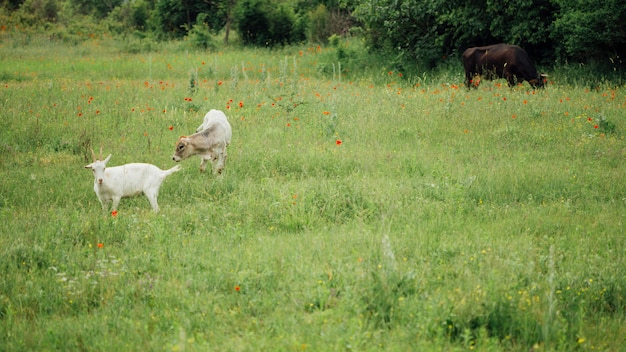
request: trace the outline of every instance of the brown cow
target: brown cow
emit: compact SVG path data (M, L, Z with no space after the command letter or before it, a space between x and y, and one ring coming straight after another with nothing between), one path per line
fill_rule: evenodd
M465 83L469 89L472 85L472 81L476 75L480 75L489 80L504 78L508 81L509 86L513 86L524 81L528 81L533 88L540 88L544 86L544 78L548 75L539 74L533 65L526 51L517 45L499 44L495 45L469 48L463 53L463 62L465 70ZM473 87L477 87L476 83Z

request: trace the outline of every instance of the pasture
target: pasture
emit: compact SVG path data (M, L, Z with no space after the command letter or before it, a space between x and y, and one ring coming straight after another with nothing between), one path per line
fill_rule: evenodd
M127 52L110 40L90 40L74 45L4 37L0 45L0 349L8 351L40 350L141 351L462 351L621 350L626 343L626 166L626 87L567 84L564 76L552 71L546 89L534 91L527 85L509 89L504 80L482 83L477 90L465 90L461 61L435 74L412 76L382 67L346 73L335 48L304 47L275 50L227 49L217 52L194 52L169 43L152 52ZM199 157L180 162L183 169L167 178L159 191L160 213L153 213L145 196L122 199L116 212L103 212L93 190L90 149L112 155L109 166L142 161L169 170L177 137L192 134L209 108L224 110L234 130L223 176L199 173Z

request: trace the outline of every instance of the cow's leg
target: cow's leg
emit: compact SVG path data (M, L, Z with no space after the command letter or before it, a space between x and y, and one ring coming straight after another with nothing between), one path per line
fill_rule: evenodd
M218 153L217 163L216 168L216 172L217 174L221 174L222 173L225 166L226 156L226 151L225 149L221 149Z
M506 66L503 72L503 77L507 80L509 87L514 87L516 84L516 77L514 73L507 67Z
M209 160L210 156L203 156L201 160L200 169L201 172L204 172L206 168L207 160Z
M517 81L516 76L511 74L511 75L508 76L507 79L509 87L514 87L516 85Z
M469 90L472 86L472 81L474 77L475 76L473 72L466 72L466 76L465 81L466 86Z

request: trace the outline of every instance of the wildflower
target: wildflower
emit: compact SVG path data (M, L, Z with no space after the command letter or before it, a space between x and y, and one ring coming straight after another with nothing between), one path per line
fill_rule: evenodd
M238 292L239 292L241 288L240 287L239 285L238 285L234 287L234 290Z
M113 210L111 213L112 217L116 217L118 215L118 211L117 210Z
M103 248L104 246L104 244L99 242L97 245L98 248Z
M328 111L324 111L323 113L324 115L328 115L331 113Z
M169 127L170 132L171 131L173 130L173 126L171 124Z
M342 145L342 140L338 139L337 141L336 139L336 145L338 146Z
M598 129L600 127L598 125L594 125L594 129Z
M219 86L220 86L224 83L222 81L218 81L217 84Z
M243 108L243 104L244 105L242 101L240 101L238 105L239 105L240 108Z

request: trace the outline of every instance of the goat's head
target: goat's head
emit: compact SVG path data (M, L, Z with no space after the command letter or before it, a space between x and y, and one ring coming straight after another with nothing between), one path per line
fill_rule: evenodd
M189 138L185 136L181 136L177 142L175 148L175 152L172 158L175 162L178 162L185 159L190 156L193 151L192 149L193 149L190 145L190 140Z
M96 182L101 185L103 183L105 170L106 168L106 164L109 160L111 156L111 154L109 154L105 159L101 161L95 158L95 154L94 156L94 160L95 161L90 164L85 166L86 169L91 169L93 173L95 178L95 182Z

